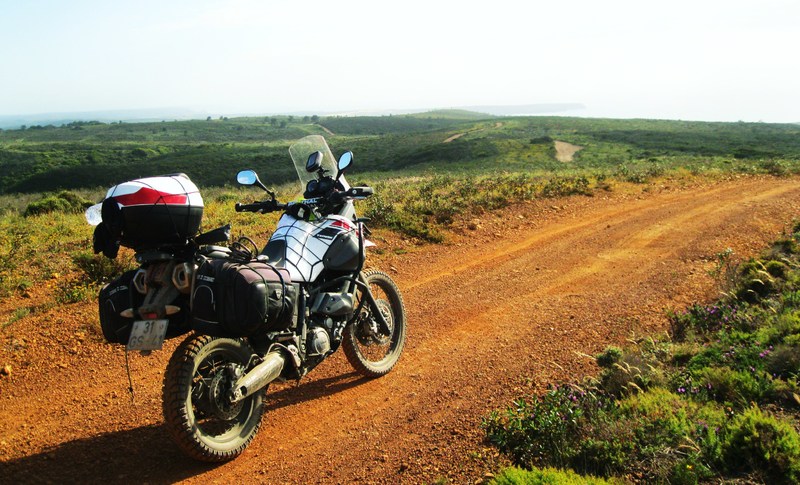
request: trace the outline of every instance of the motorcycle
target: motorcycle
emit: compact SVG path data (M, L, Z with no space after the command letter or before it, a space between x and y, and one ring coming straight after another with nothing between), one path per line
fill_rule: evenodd
M252 169L238 172L237 183L262 189L269 197L262 201L236 204L235 211L257 213L282 212L276 229L261 252L247 237L228 246L217 245L229 238L230 225L197 235L202 215L202 199L195 185L183 174L140 179L113 186L102 203L87 210L87 219L96 225L93 249L114 258L120 245L134 248L139 268L126 273L99 292L100 323L107 341L126 345L126 350L145 353L161 348L164 339L191 332L170 357L163 381L163 414L168 432L179 448L194 459L215 462L234 459L248 447L261 426L266 390L276 380L300 379L341 347L349 363L362 375L379 378L393 369L403 351L406 335L406 316L401 292L388 274L364 268L370 233L363 218L357 217L354 202L373 195L372 187L351 187L344 178L353 161L353 152L346 152L336 161L322 136L309 135L291 146L289 152L305 190L301 201L280 203Z

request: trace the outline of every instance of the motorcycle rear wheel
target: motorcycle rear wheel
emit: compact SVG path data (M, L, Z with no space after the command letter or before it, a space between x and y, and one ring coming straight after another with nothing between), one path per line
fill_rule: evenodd
M226 398L235 378L235 371L245 368L254 352L245 340L193 335L182 342L170 359L163 382L163 413L168 432L179 448L189 456L200 461L217 462L232 460L241 454L251 442L260 428L266 388L235 404L231 404Z
M390 372L397 362L403 350L406 336L405 326L406 322L404 305L399 289L389 275L379 271L366 271L363 275L374 297L390 328L390 335L380 335L377 329L377 324L371 314L371 310L365 305L357 319L345 329L342 348L348 361L358 373L370 377L380 377Z

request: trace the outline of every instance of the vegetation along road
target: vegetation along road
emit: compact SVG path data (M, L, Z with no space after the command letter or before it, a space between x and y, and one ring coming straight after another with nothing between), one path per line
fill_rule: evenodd
M724 181L658 187L648 192L623 191L534 201L454 223L454 233L445 244L391 251L401 242L394 235L378 236L386 251L373 264L393 274L403 291L409 316L408 347L395 371L376 381L357 377L340 354L299 383L280 383L269 388L264 426L248 451L236 461L215 466L196 463L182 456L167 439L160 412L160 383L173 343L148 357L130 356L135 402L129 398L123 351L103 343L98 335L82 330L87 320L97 319L94 301L43 310L13 324L13 331L2 334L3 363L11 370L0 382L0 475L7 482L134 482L419 483L448 479L455 483L472 483L499 468L497 453L483 441L480 419L524 392L541 391L547 383L579 378L598 371L590 355L635 335L658 333L666 328L665 310L714 296L714 282L708 273L720 252L729 246L740 258L755 254L800 213L800 183L796 177L731 177ZM3 300L3 309L19 304L18 297Z

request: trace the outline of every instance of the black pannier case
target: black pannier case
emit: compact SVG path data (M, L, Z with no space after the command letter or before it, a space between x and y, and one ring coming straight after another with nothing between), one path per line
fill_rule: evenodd
M125 273L101 289L98 299L100 324L103 335L108 342L126 345L129 339L133 323L138 318L130 318L124 317L119 313L125 310L137 308L143 303L145 296L136 290L133 283L137 270L132 270ZM188 299L185 295L179 295L173 304L181 308L180 312L168 316L169 323L167 329L166 337L169 338L181 335L191 330L189 318Z
M198 268L191 303L192 326L197 332L214 336L245 337L289 329L294 321L294 310L297 298L297 289L292 283L288 271L259 261L252 261L245 263L237 263L226 260L207 260Z

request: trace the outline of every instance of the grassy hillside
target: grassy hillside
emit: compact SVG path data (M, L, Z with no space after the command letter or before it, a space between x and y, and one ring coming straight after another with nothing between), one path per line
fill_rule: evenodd
M106 186L132 178L163 173L185 172L201 186L218 186L232 183L235 172L243 168L256 168L269 183L279 184L295 178L286 151L291 142L308 134L325 134L335 152L354 150L359 173L369 173L371 178L456 172L475 174L498 173L621 174L635 181L667 170L763 172L780 173L796 170L800 154L800 126L789 124L739 123L712 123L646 120L615 120L554 117L500 117L457 111L439 111L414 115L371 117L279 117L218 119L148 123L116 123L78 122L58 127L49 126L0 131L0 193L34 192ZM554 143L556 139L581 146L573 161L566 164L555 159Z

